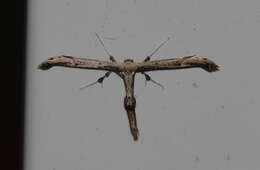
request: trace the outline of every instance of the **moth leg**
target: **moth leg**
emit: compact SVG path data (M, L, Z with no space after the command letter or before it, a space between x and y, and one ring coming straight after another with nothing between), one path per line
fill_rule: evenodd
M159 45L150 55L145 58L144 62L146 62L150 61L151 57L164 45L168 40L169 42L170 37L169 37Z
M101 39L97 33L96 32L96 36L101 44L105 51L109 57L109 58L112 62L116 62L115 58L111 55L105 47L104 43Z
M98 79L98 80L94 82L87 85L85 85L81 87L80 86L80 90L87 88L96 84L99 83L101 84L101 87L103 87L103 82L105 78L109 77L109 76L111 73L111 71L109 71L105 73L105 75L99 78Z
M115 58L111 55L110 54L109 58L112 62L116 62Z
M144 61L145 62L146 62L150 61L151 57L149 56L147 56Z
M161 87L162 89L163 90L164 90L164 86L152 79L148 74L144 73L141 74L144 74L146 81L145 82L145 86L149 80L150 81L155 84Z

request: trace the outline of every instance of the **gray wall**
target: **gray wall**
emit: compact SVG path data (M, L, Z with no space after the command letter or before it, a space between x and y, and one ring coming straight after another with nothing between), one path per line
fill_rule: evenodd
M260 152L259 73L260 53L259 49L260 39L260 0L252 0L132 0L35 0L29 1L28 58L27 62L26 111L26 170L97 170L101 169L112 170L155 170L159 169L176 170L187 170L191 169L206 170L223 170L227 169L240 170L260 170ZM154 72L150 75L165 86L164 91L150 83L144 88L144 79L141 75L136 77L137 116L140 133L140 138L138 142L133 142L129 130L127 118L123 105L124 89L123 84L119 77L113 75L104 82L104 87L96 86L80 91L79 87L92 82L105 73L101 71L82 70L65 68L54 68L48 71L37 70L37 65L44 60L52 56L63 55L69 55L104 60L108 60L107 56L95 36L95 31L104 39L105 43L110 52L120 61L130 57L137 61L142 61L146 55L150 54L154 48L168 37L172 39L151 59L161 59L179 57L195 54L208 57L216 62L220 67L221 71L211 74L199 69Z

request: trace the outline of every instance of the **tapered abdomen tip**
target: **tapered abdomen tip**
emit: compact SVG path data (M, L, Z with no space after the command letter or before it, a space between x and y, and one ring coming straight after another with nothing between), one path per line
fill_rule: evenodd
M134 141L137 141L138 139L138 132L135 134L132 133Z

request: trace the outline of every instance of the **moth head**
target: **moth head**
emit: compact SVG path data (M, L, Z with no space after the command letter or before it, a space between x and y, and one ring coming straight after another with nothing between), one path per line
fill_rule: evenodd
M132 59L126 59L125 58L124 63L133 63L135 61Z

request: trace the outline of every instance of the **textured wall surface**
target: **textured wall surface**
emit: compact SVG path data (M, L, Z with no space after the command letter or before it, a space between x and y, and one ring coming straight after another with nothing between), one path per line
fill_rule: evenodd
M260 99L259 67L260 59L259 46L260 42L260 1L256 0L243 1L239 0L119 0L36 0L29 1L28 58L27 62L26 111L26 170L97 170L101 169L112 170L155 170L159 169L176 170L187 170L191 169L206 170L256 170L260 169L260 115L259 111ZM162 59L186 56L195 54L210 58L220 66L220 72L208 73L200 69L155 72L151 72L151 77L165 86L164 91L152 84L144 85L144 77L136 75L135 91L137 103L136 111L138 124L140 132L140 138L138 142L133 142L128 125L127 115L123 107L124 88L122 81L116 74L105 80L103 89L99 85L83 90L78 90L81 86L92 82L105 73L101 71L83 70L57 67L47 71L37 70L37 65L49 57L60 55L67 55L104 60L109 60L95 36L95 31L102 37L108 49L118 60L122 61L127 58L131 58L137 61L142 61L155 47L170 36L171 40L151 59Z

